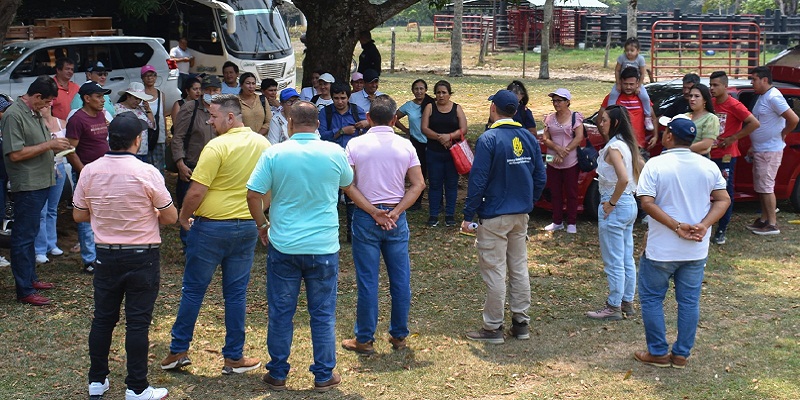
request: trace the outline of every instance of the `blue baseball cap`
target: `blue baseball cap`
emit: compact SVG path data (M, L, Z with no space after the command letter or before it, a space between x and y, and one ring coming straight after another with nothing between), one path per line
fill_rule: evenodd
M508 90L499 90L497 93L489 97L488 100L490 100L496 105L497 109L501 111L507 115L511 115L515 114L519 104L516 94Z
M281 102L285 102L292 98L293 97L300 97L299 93L293 88L285 88L287 89L283 89L280 93L280 100Z
M687 117L679 113L680 116L673 117L666 125L672 134L688 142L692 142L696 139L697 129L695 123Z

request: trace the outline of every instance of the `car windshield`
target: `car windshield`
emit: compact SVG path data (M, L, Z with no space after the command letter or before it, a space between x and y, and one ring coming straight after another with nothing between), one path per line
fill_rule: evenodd
M682 93L682 86L652 84L647 86L647 91L654 106L653 108L658 116L659 115L663 114L675 101L681 97Z
M0 72L4 71L10 65L17 59L24 54L27 48L23 47L12 45L3 46L0 56Z
M227 34L228 16L221 10L216 10L222 30L225 45L232 54L251 54L281 52L291 50L291 44L283 20L277 10L269 7L264 0L225 0L236 11L234 13L236 32L232 34Z

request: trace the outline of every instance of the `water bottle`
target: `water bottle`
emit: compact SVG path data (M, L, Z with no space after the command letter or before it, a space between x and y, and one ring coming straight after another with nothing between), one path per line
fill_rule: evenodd
M731 168L724 168L722 172L723 178L727 180L729 179L730 169Z

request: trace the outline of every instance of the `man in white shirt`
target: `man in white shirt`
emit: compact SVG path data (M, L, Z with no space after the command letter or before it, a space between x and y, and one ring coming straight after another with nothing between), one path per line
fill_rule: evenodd
M188 78L190 69L194 64L195 59L191 52L188 49L188 39L185 37L181 37L178 42L178 46L172 48L169 53L170 59L176 62L180 74L179 78L178 87L182 87L184 79Z
M752 145L750 150L753 160L753 184L754 190L759 196L761 207L762 215L751 224L746 227L756 235L778 235L780 231L777 225L776 204L776 198L774 192L775 178L782 159L786 136L798 125L798 117L788 104L780 91L772 86L772 74L768 67L762 66L750 70L751 80L754 91L759 97L751 112L761 125L750 134Z
M634 359L658 367L684 368L693 347L700 314L699 301L710 240L711 228L725 213L731 200L726 190L726 182L716 164L707 158L692 152L689 148L696 136L697 128L691 120L684 117L671 119L662 138L663 153L647 162L638 180L637 194L641 201L641 207L650 217L646 247L640 261L638 281L642 317L648 350L634 352ZM664 315L664 300L670 285L670 278L674 279L675 295L678 306L677 325L677 338L669 352Z
M378 91L379 81L379 75L377 71L369 69L363 72L364 83L364 89L360 91L352 93L350 99L350 103L356 104L365 112L369 112L372 101L378 96L384 94Z
M272 145L283 142L289 139L288 130L288 119L290 115L292 105L299 101L300 96L294 88L286 88L281 91L279 96L281 103L281 107L279 111L273 114L267 138Z

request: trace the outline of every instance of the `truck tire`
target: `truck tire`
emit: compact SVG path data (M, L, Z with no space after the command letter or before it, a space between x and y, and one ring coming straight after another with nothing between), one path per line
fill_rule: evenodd
M790 201L795 211L796 212L800 212L800 177L798 177L795 182L795 184L790 197Z
M598 220L598 209L600 202L599 185L597 181L593 180L586 192L584 198L584 214L591 218L593 220Z

